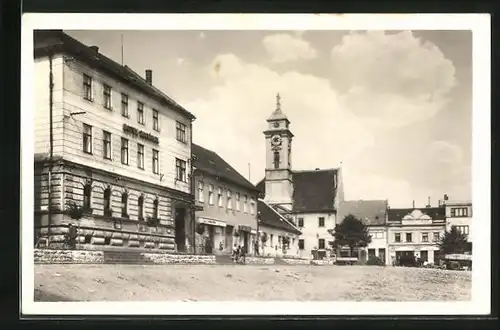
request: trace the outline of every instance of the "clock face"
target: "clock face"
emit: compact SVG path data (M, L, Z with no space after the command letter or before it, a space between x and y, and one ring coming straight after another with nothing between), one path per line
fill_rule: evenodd
M275 122L274 125L275 128L278 128L279 127L279 123L277 122Z
M274 135L272 138L272 144L276 146L279 145L281 145L281 136L277 135Z

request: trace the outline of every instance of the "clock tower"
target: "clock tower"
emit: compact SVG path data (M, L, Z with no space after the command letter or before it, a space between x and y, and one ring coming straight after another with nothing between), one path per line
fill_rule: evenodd
M277 94L276 108L267 120L268 124L268 129L264 131L266 144L266 159L265 180L266 202L273 205L277 204L287 209L291 210L293 205L293 183L292 170L291 149L293 135L289 128L290 122L285 114L281 111L281 96Z

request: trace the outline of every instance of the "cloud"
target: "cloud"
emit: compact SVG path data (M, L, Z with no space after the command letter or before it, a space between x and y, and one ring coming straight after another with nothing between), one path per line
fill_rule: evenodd
M297 33L296 31L295 35L285 34L285 33L269 35L264 38L262 42L266 50L272 57L272 62L280 63L292 61L296 61L301 59L305 60L309 60L317 57L317 51L306 41L301 38L302 33Z
M443 53L433 44L415 37L410 31L389 34L382 31L354 32L344 36L340 44L332 48L331 55L333 70L332 76L342 93L340 101L343 106L364 119L368 124L380 127L396 127L403 126L433 117L448 104L448 94L456 84L455 68L452 62L444 57Z
M214 84L206 97L182 103L197 115L195 123L194 138L196 142L219 153L242 174L248 173L248 163L251 163L251 178L254 183L264 177L265 157L265 141L263 132L268 126L266 120L276 108L276 94L280 92L282 108L291 121L291 130L295 134L292 153L294 169L330 168L338 166L341 160L347 163L354 161L362 150L374 142L371 135L352 114L346 112L338 105L336 92L332 87L329 80L292 71L279 73L264 66L248 63L231 53L216 56L206 69L210 74Z

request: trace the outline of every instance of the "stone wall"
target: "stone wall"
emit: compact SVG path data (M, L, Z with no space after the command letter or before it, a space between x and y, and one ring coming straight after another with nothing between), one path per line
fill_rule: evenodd
M274 258L262 257L246 257L245 260L246 264L259 264L266 265L275 264L275 260Z
M311 264L311 261L307 259L289 258L282 258L284 259L280 259L285 263L291 265L307 265Z
M141 253L142 259L149 260L156 264L216 264L216 260L214 255L187 255L181 254L147 253Z
M37 263L48 264L81 263L96 264L100 264L104 263L104 253L101 251L79 250L61 250L39 249L34 249L34 262Z

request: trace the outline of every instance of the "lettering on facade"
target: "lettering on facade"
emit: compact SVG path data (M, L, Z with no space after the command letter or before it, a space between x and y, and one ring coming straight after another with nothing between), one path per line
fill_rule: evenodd
M158 137L146 132L133 127L126 124L123 124L123 130L124 132L154 143L159 145L159 139Z
M203 218L199 217L198 220L199 223L202 224L206 224L214 226L222 227L226 227L226 223L222 221L212 220L214 219Z
M240 231L249 232L251 232L252 228L251 230L251 227L243 225L239 225L239 227L238 227Z

